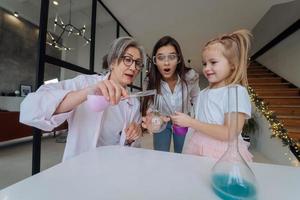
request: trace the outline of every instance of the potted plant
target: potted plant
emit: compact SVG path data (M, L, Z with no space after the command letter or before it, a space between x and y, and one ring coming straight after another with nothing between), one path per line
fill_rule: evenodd
M251 135L253 135L258 128L258 126L255 115L252 116L254 117L252 117L245 122L242 132L242 136L245 141L250 142Z

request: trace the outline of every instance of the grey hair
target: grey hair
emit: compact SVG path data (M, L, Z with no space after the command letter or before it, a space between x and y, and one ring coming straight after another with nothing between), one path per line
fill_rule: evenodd
M133 38L129 37L119 37L113 41L110 47L107 58L108 66L111 66L112 63L116 61L118 62L125 53L125 52L129 47L133 47L138 49L141 55L141 56L144 66L146 66L146 54L144 48L136 41Z

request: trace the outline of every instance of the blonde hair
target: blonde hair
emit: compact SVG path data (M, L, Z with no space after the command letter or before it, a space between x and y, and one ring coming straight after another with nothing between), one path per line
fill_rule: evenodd
M225 57L233 68L232 72L226 80L226 84L240 84L244 86L248 86L247 76L248 58L248 54L250 47L250 37L252 37L252 35L249 31L245 29L241 29L232 33L223 35L212 40L211 40L205 44L203 51L209 47L211 45L216 44L220 44L225 48L221 51Z

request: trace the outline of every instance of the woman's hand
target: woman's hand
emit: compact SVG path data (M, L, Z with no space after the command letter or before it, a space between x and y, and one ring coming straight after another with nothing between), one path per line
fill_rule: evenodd
M183 127L189 127L191 126L190 122L194 119L192 118L188 115L183 113L177 112L175 112L175 115L171 115L170 117L171 117L173 123Z
M128 95L126 89L119 84L116 83L112 80L103 80L94 85L90 88L89 88L94 94L103 95L110 103L112 105L118 104L122 97L127 97Z
M131 123L130 123L128 127L125 130L126 136L126 140L129 142L127 143L131 143L137 139L142 136L142 131L141 127L138 123L134 122L133 122Z

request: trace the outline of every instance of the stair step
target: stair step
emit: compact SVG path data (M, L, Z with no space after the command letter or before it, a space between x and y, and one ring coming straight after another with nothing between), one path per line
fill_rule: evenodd
M288 133L289 137L290 137L296 141L300 142L300 131L299 133L289 132Z
M288 131L288 135L292 138L297 141L300 141L300 126L285 126L285 127Z
M259 62L255 61L251 61L249 64L250 66L254 65L255 66L262 66Z
M300 105L269 105L269 109L276 112L277 115L300 115Z
M298 109L299 108L300 110L300 105L294 105L283 104L279 105L271 105L268 107L277 108L291 108Z
M250 78L267 77L265 78L272 77L278 77L276 74L272 73L250 73L252 74L248 74L247 77Z
M266 67L255 65L257 66L252 66L252 65L248 67L248 71L250 68L251 70L258 69L266 69Z
M281 120L286 128L290 126L296 127L300 127L300 117L299 115L295 116L285 115L278 115L277 117ZM300 135L300 132L299 133Z
M249 70L261 70L261 69L265 70L269 70L269 69L263 66L250 66L246 69Z
M285 115L279 115L276 117L279 117L283 119L300 119L300 115L295 116ZM299 125L300 127L300 124Z
M293 87L292 84L288 83L250 83L249 85L255 89L268 88L280 88L282 89L287 88L291 88Z
M295 105L300 105L300 96L262 96L263 99L271 105L276 105L274 104L278 105L282 104Z
M292 138L296 141L300 142L300 134L294 133L289 133L287 134L291 137L289 138Z
M285 96L295 96L300 95L300 89L296 88L286 88L283 90L276 89L272 89L268 88L270 89L255 89L255 92L260 96L274 96L278 95Z
M248 82L251 83L280 83L284 81L281 77L258 77L256 78L248 78Z
M247 71L248 74L255 73L264 73L269 72L271 71L266 68L260 69L254 69L248 68Z
M287 132L296 133L300 134L300 126L286 126L286 129L289 131Z

